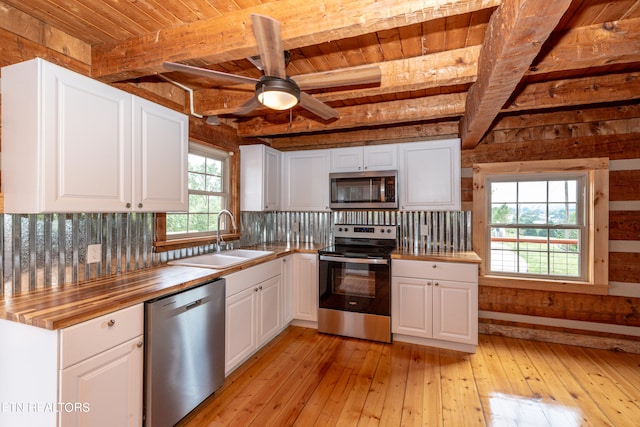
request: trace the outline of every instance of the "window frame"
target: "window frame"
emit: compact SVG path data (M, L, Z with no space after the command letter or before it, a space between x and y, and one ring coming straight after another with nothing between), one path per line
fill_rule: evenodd
M608 158L548 160L473 164L473 213L472 218L473 226L472 237L474 250L482 260L479 273L479 285L488 286L598 294L608 294L608 203L609 183ZM587 189L585 210L586 244L584 280L575 280L568 278L535 277L504 274L489 273L490 249L489 228L489 183L491 179L498 180L505 177L514 177L530 175L538 175L543 179L551 174L557 175L563 173L574 175L578 172L585 172Z
M189 142L189 153L191 153L193 147L196 154L202 155L202 152L215 152L227 154L227 166L225 174L228 185L228 205L227 209L232 212L236 220L238 227L240 227L239 192L240 181L239 149L227 150L221 147L191 138ZM153 247L154 245L154 252L158 253L216 243L216 231L180 237L167 238L166 223L166 212L156 212L154 224L155 229ZM233 232L224 229L221 233L221 237L227 241L240 239L240 230Z

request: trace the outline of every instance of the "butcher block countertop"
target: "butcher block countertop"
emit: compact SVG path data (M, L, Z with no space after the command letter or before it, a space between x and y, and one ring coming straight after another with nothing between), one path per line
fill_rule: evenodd
M391 259L417 260L424 261L456 262L463 263L470 263L481 264L481 259L474 251L431 251L397 248L391 255Z
M274 251L274 254L252 260L242 264L219 270L195 267L163 265L79 283L37 290L11 295L0 299L0 318L51 330L60 329L143 302L174 293L219 277L297 252L317 252L318 246L303 243L299 245L263 245L250 247L254 249Z

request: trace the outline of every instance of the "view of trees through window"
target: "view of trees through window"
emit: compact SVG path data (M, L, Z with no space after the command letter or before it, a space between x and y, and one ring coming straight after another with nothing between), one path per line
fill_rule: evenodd
M189 205L188 212L172 213L167 214L166 219L167 235L186 234L217 232L217 213L226 206L226 200L225 169L226 159L203 155L196 153L190 153L188 157L188 173Z
M584 179L579 177L537 180L528 179L490 182L490 271L497 273L519 273L529 275L537 275L578 278L582 276L581 257L585 218L583 210Z

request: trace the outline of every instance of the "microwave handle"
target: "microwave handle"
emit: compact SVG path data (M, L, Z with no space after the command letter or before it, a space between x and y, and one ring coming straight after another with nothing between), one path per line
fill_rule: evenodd
M383 258L355 258L336 256L320 255L320 261L330 261L344 263L374 264L378 264L383 265L388 264L388 260Z

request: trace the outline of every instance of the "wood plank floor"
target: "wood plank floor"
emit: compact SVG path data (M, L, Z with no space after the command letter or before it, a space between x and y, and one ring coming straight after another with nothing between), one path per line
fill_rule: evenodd
M472 355L399 342L387 344L321 334L312 329L291 326L230 375L221 389L179 423L180 427L222 426L420 426L560 426L613 426L628 427L640 425L640 355L481 335L477 353Z

